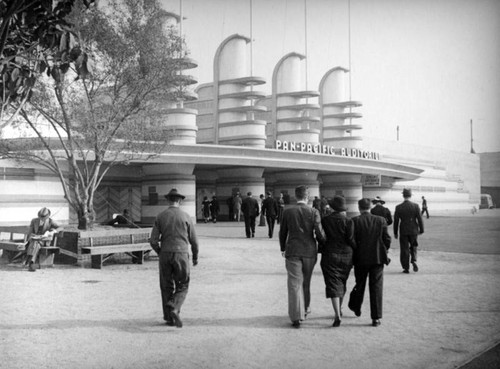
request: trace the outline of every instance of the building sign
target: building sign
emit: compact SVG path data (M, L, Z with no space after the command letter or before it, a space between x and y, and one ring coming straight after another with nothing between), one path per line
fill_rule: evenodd
M363 175L362 181L364 187L380 187L381 185L381 175Z
M367 151L359 149L353 148L335 148L334 146L317 144L300 142L275 140L275 148L279 150L288 151L293 151L328 155L368 159L375 160L380 160L380 154L376 152Z

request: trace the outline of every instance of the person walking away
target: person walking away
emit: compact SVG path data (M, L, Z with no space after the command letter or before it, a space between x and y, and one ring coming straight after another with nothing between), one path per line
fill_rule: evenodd
M426 214L426 218L429 219L429 215L428 210L427 201L423 195L422 197L422 206L421 215Z
M409 274L409 266L411 261L414 272L418 272L417 258L418 234L424 234L424 226L420 210L419 205L411 201L412 193L411 189L404 189L402 193L404 200L401 204L397 205L395 209L394 220L394 235L397 240L399 235L400 253L400 262L403 269L403 273Z
M378 196L372 200L372 204L374 205L371 210L370 209L371 214L381 216L386 220L388 226L392 224L393 222L391 211L387 208L383 206L386 203ZM391 261L391 260L388 256L387 260L387 264L385 265L389 265Z
M243 200L241 210L243 213L245 225L246 238L255 237L255 224L256 218L259 214L259 206L257 200L252 197L252 193L248 191L247 197Z
M202 213L204 220L205 224L206 223L209 221L210 217L210 201L207 196L204 196L202 203Z
M230 221L234 221L234 217L233 202L233 195L232 195L228 197L226 201L226 205L228 206L228 220Z
M358 201L358 207L361 214L353 218L354 226L354 235L356 246L353 257L355 280L355 285L350 295L348 306L359 317L361 314L361 309L363 301L367 278L369 279L370 311L372 322L372 326L376 327L381 324L380 320L383 314L383 276L384 266L387 262L387 251L390 247L391 242L391 238L389 234L386 220L382 217L370 213L371 204L370 199L364 198Z
M29 235L27 241L27 258L25 262L30 272L35 272L36 270L34 265L37 261L38 255L42 247L50 243L60 227L59 224L50 217L51 212L47 207L42 207L37 214L37 218L33 218L30 223L29 230Z
M278 203L275 198L273 198L271 192L267 192L267 198L264 200L262 208L262 213L265 214L266 220L268 227L268 237L273 239L274 228L277 217L279 212Z
M384 217L386 220L388 226L390 226L393 222L391 211L387 208L383 206L386 203L378 196L372 200L373 207L370 211L372 214Z
M263 194L262 193L259 197L259 203L260 213L259 226L264 226L266 225L265 216L263 210L263 205L264 199L265 199Z
M211 216L213 223L215 223L217 222L217 218L220 210L219 204L216 196L213 196L210 205L210 210Z
M320 264L325 282L325 288L326 298L330 298L334 311L334 316L333 327L337 327L341 325L342 309L342 304L346 291L346 283L353 265L353 251L356 247L354 239L354 223L346 214L347 209L345 198L341 196L334 196L330 203L333 212L327 216L323 217L321 222L326 236L326 240L324 244L319 244L319 251L322 255Z
M277 224L280 224L282 219L283 213L285 207L284 194L280 192L280 196L278 200L278 208L279 210L277 220Z
M233 205L234 221L235 219L238 223L240 221L241 213L242 200L239 193L238 193L234 196L233 201Z
M321 215L321 201L318 196L315 196L312 203L312 207L318 210L320 213Z
M190 262L189 247L191 247L192 259L192 265L196 266L198 262L199 246L194 224L190 216L180 208L181 201L186 198L174 188L165 196L168 202L168 208L156 216L150 239L150 244L152 248L159 256L160 287L162 299L163 317L167 325L181 328L183 325L180 315L181 308L187 296L190 280Z
M305 319L310 312L310 286L312 273L317 260L317 241L321 243L325 243L325 235L321 223L321 216L317 210L307 205L309 193L307 187L302 185L295 188L295 196L298 203L284 210L279 233L280 248L285 261L287 273L288 305L288 313L293 327L300 328L301 321Z

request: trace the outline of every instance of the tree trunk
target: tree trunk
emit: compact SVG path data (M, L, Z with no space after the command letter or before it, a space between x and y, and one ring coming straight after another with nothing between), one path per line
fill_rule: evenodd
M78 229L83 230L87 230L88 224L88 217L84 216L79 216L78 219Z

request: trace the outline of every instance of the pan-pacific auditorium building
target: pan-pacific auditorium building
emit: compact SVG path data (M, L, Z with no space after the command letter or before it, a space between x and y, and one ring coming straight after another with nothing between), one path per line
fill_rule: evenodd
M398 141L365 139L363 135L362 102L347 98L346 87L349 70L338 65L326 70L316 89L304 88L302 72L306 56L299 53L285 54L274 67L271 81L250 74L248 63L250 38L235 34L225 39L214 52L213 67L213 82L196 86L193 94L186 94L183 104L172 102L165 110L164 128L168 135L168 150L153 159L113 169L99 187L95 197L96 221L101 222L126 208L136 223L149 224L166 205L165 194L174 187L187 196L181 207L193 217L201 218L201 202L205 196L217 196L221 207L220 221L228 218L227 198L238 191L243 196L250 191L257 197L270 191L277 197L282 193L293 203L294 187L303 184L309 187L311 197L344 195L350 212L357 212L357 199L380 196L391 210L402 200L402 188L412 188L414 201L418 202L425 196L434 214L452 211L468 211L479 203L480 187L480 169L478 155L402 143ZM42 206L50 207L55 219L69 223L76 222L76 217L66 202L58 178L44 168L27 165L21 168L15 162L0 161L0 223L28 223ZM194 87L197 82L190 74L198 66L194 60L184 59L178 77ZM271 84L271 95L258 90L265 84Z

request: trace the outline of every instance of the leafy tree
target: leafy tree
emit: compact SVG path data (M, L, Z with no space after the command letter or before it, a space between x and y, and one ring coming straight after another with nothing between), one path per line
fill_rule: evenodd
M114 166L127 164L136 159L146 160L165 150L166 138L161 127L163 117L162 110L169 101L173 101L178 93L176 76L177 60L185 55L183 41L178 35L176 27L168 24L169 15L153 0L125 0L118 2L111 2L104 9L76 7L68 19L88 49L90 58L94 61L91 73L82 74L71 64L62 64L51 72L51 76L39 78L33 88L33 95L25 106L17 105L24 123L33 137L25 137L14 140L4 140L0 145L0 156L33 162L46 167L58 176L62 184L65 197L79 217L79 228L83 229L92 224L94 219L93 204L95 191L108 171Z
M65 68L68 64L73 63L80 74L87 74L85 51L82 50L75 36L71 29L71 25L66 19L76 3L89 7L95 0L0 0L0 128L9 124L15 118L17 111L10 111L9 119L7 112L11 102L16 101L19 108L31 97L31 90L39 74L45 72L49 75L56 72L59 67Z

